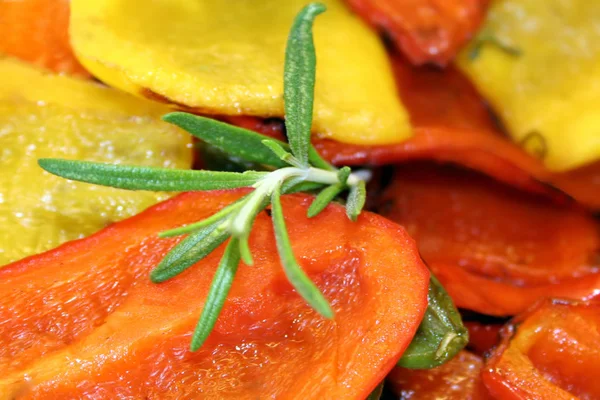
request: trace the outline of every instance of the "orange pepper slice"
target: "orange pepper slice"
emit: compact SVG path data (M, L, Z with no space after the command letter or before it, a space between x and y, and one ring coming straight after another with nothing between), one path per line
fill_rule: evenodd
M300 195L284 196L282 200L293 249L302 266L329 300L335 312L335 320L325 320L307 305L288 282L279 262L270 219L265 211L257 219L249 241L256 265L241 265L216 327L199 352L189 352L190 339L223 249L219 249L182 274L160 285L149 282L149 272L179 239L159 239L156 233L204 218L239 198L246 190L231 191L185 193L82 240L71 242L53 250L4 267L0 273L0 397L42 398L116 397L189 399L201 397L244 399L269 398L327 398L364 399L395 365L415 333L427 307L429 273L418 254L414 242L402 228L375 214L363 213L355 224L348 219L342 206L332 205L310 221L305 215L313 197Z

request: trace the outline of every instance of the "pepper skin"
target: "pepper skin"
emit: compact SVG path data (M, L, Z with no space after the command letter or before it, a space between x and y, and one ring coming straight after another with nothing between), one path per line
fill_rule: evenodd
M157 232L203 219L242 196L247 190L226 191L185 193L82 240L70 242L54 250L14 263L0 270L0 386L0 398L74 398L85 397L166 399L221 398L244 399L269 398L326 398L365 399L395 365L415 334L426 308L429 273L418 254L415 243L401 227L379 216L364 212L354 224L340 205L330 205L318 216L309 220L305 215L313 197L303 195L284 196L282 200L292 245L299 262L327 297L335 313L335 320L325 320L307 305L289 284L279 262L270 219L265 211L259 215L249 240L255 266L241 265L215 329L198 352L189 352L190 338L202 308L212 277L223 251L222 246L192 268L162 284L150 283L149 272L179 239L158 239Z

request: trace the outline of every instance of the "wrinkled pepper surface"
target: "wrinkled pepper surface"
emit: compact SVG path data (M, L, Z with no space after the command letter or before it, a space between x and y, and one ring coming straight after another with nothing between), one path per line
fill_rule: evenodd
M199 352L189 352L190 339L222 251L222 246L195 266L163 284L152 284L148 273L177 242L177 238L159 239L157 232L206 218L248 191L233 191L184 193L91 236L10 265L0 271L0 347L0 398L69 398L93 396L108 398L187 399L206 397L243 399L270 398L326 398L365 399L393 367L414 336L427 306L429 272L420 259L415 244L401 227L379 216L364 212L355 224L348 219L342 206L331 205L310 221L305 215L313 197L302 195L283 196L282 200L291 241L301 266L327 297L335 313L334 320L326 320L309 307L289 284L279 262L270 219L265 211L259 215L249 240L255 266L241 265L215 328Z
M398 167L392 180L382 197L378 212L404 226L418 244L423 258L451 296L457 306L489 315L508 316L522 312L542 297L552 296L583 300L598 296L600 285L598 258L600 247L600 232L597 221L588 213L574 205L558 205L541 196L526 193L504 185L480 174L456 168L414 163Z
M536 399L569 400L575 399L588 400L600 398L600 382L597 378L600 370L600 302L570 302L562 300L546 300L516 318L501 331L503 339L501 344L487 361L482 373L484 382L489 391L499 399L514 400Z
M191 140L188 134L160 120L160 116L169 111L166 107L91 82L42 71L15 59L0 57L0 199L0 265L50 249L64 242L91 234L114 222L128 217L170 196L166 193L146 192L130 192L69 181L46 173L37 164L37 158L51 157L164 167L189 168L192 162Z

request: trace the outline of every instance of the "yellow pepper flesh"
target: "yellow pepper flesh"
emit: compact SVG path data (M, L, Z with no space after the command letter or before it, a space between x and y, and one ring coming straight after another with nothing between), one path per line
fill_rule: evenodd
M193 108L202 113L220 115L247 115L263 117L283 117L283 66L286 41L294 17L308 0L239 0L233 1L211 0L155 0L143 4L133 0L73 0L70 30L73 47L78 58L91 72L109 84L138 95L151 91L172 101ZM379 38L338 0L325 0L328 11L317 19L314 36L317 55L317 75L313 129L318 134L343 142L363 144L397 143L411 136L407 114L399 100L387 54Z
M43 171L37 164L38 158L51 157L138 165L189 168L192 160L190 135L159 120L159 116L169 111L165 107L89 82L42 72L18 61L0 57L0 205L0 265L53 248L64 242L91 234L111 223L133 215L169 196L165 193L127 191L65 180Z
M548 168L558 171L572 169L592 162L600 158L600 24L600 2L587 0L501 0L495 2L490 9L487 21L482 30L482 35L490 35L503 45L518 49L520 54L515 55L489 43L483 44L480 54L472 61L469 55L479 39L475 39L459 58L458 65L473 81L501 117L513 139L533 153L541 153Z

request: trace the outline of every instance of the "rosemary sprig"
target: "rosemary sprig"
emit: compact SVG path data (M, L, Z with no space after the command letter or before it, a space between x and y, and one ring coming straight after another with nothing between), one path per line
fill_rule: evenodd
M369 176L368 170L352 172L348 167L337 169L321 158L310 143L316 68L316 58L312 35L312 26L316 16L326 10L324 5L312 2L300 11L292 27L286 48L284 74L284 98L289 144L237 127L203 117L181 112L166 114L163 119L184 129L199 138L234 156L275 169L268 172L257 171L235 172L195 171L116 165L56 159L39 159L39 165L49 172L69 179L130 190L195 191L252 187L253 191L204 220L160 233L161 237L188 235L168 253L150 275L152 281L158 283L172 278L196 264L229 239L215 275L191 343L192 352L200 348L212 330L227 296L240 262L251 265L253 261L248 239L257 215L270 205L277 247L282 266L289 281L306 302L327 319L335 315L325 297L302 269L293 253L286 227L280 195L309 190L322 190L308 209L308 217L316 216L343 191L350 191L346 207L349 218L355 220L363 208L366 196L365 183Z

